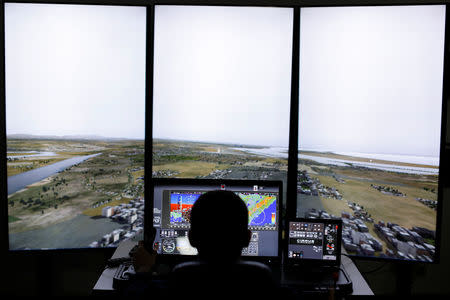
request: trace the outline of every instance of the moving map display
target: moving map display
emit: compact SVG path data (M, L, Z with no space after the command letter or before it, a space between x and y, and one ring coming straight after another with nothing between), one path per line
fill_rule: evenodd
M249 213L249 226L259 226L268 227L276 225L276 203L277 198L275 194L267 193L239 193L238 194L242 200L246 203Z
M246 203L249 214L249 221L248 225L251 227L271 227L275 228L276 224L277 194L273 193L247 192L236 192L237 195ZM190 222L190 215L192 207L197 199L198 199L203 192L198 192L172 191L170 194L170 224L179 225L188 225Z
M167 178L156 178L152 181L153 201L153 226L155 230L154 248L158 254L171 255L198 255L197 249L190 244L189 235L191 224L192 208L201 195L209 191L223 190L232 192L241 198L248 211L248 220L247 227L251 234L248 246L242 248L241 255L257 257L263 261L267 259L271 260L280 257L279 241L281 233L279 229L280 217L279 209L282 202L282 181L228 180L218 180ZM230 206L225 199L210 200L219 204L214 211L208 211L206 216L210 222L211 229L209 237L213 247L219 249L227 239L223 232L236 220L230 217Z

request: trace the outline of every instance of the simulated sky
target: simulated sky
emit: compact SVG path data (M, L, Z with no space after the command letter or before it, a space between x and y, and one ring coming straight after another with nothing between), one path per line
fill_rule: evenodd
M435 6L339 7L327 8L301 8L300 47L300 62L299 148L335 151L344 151L368 153L401 154L438 157L440 149L445 19L445 6Z
M155 13L154 93L153 116L153 137L199 141L280 146L288 146L291 74L293 10L289 8L173 6L156 6Z
M145 68L146 46L146 7L78 5L29 4L6 3L5 8L6 118L7 134L57 135L95 135L107 137L144 139L145 135Z

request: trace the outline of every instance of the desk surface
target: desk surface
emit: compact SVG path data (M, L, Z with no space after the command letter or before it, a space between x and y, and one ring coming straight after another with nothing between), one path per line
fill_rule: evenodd
M349 257L343 255L341 258L341 266L349 276L353 284L353 293L350 295L373 295L373 293L369 286L353 262ZM113 286L113 277L117 269L118 268L106 268L103 272L93 289L93 293L98 294L106 293L110 293L114 291ZM125 240L118 246L112 257L115 258L126 257L131 249L138 242L131 240Z
M117 268L106 268L102 273L93 289L93 293L105 293L113 291L113 278ZM113 254L111 258L127 257L129 253L133 246L137 244L135 240L128 239L119 244L119 245Z
M353 286L353 291L352 295L374 295L371 289L359 271L354 263L349 257L342 255L341 258L341 268L343 268L344 269L351 279Z

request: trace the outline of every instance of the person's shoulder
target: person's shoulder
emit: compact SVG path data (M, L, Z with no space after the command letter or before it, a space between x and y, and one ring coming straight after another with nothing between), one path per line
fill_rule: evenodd
M172 274L176 277L182 276L197 275L216 276L220 274L224 276L231 276L230 279L245 276L243 277L249 276L249 278L263 276L270 277L272 272L268 266L260 262L243 260L215 262L207 262L200 260L196 261L191 261L178 264L172 269Z
M260 269L270 271L271 269L265 264L260 262L254 261L240 260L239 263L243 265L248 266L250 268Z
M197 276L201 274L206 273L208 266L205 262L199 261L190 261L188 262L183 262L176 265L172 268L171 274L171 278L175 280L189 281L194 279L194 276L197 275Z
M276 285L273 279L271 269L266 265L262 263L253 261L238 260L236 261L216 261L212 262L208 261L195 261L180 263L173 268L171 274L171 283L173 287L184 293L201 294L215 291L227 296L234 295L257 295L260 290L248 289L250 287L262 286L264 291L260 296L267 295L273 292Z
M187 262L183 262L178 264L173 267L172 271L174 272L182 270L186 268L189 268L196 267L201 264L199 261L191 261Z
M252 261L247 261L243 260L245 261L240 261L237 265L237 272L239 277L244 277L248 281L258 281L262 282L266 281L267 283L272 282L272 270L266 265L260 262Z

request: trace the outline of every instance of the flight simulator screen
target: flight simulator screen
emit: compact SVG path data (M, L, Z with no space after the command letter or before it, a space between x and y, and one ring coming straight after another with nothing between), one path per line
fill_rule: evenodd
M90 5L6 3L4 7L5 19L6 139L7 153L7 197L9 250L27 250L114 247L123 240L143 231L144 209L145 96L146 32L147 7Z
M287 181L292 52L293 8L280 7L204 6L155 5L154 54L152 173L152 178L192 178L225 179L283 180L285 188Z
M279 219L280 191L278 187L263 184L246 186L242 185L206 184L199 183L194 185L170 184L155 184L154 190L153 227L157 230L154 242L154 247L159 254L197 255L197 249L191 246L188 239L188 233L190 226L190 212L196 200L204 193L208 191L221 189L233 191L246 203L249 213L248 229L252 231L250 245L242 250L242 256L256 256L273 257L278 256ZM220 247L220 236L214 237L216 244Z
M381 258L434 262L438 221L441 136L444 48L446 7L442 5L424 6L324 7L300 8L299 113L297 195L297 217L316 218L341 218L343 222L343 246L350 255Z
M299 260L305 259L310 260L324 260L337 261L340 254L340 244L338 240L340 236L339 230L341 230L339 222L328 223L309 221L303 221L299 222L289 222L288 259Z

